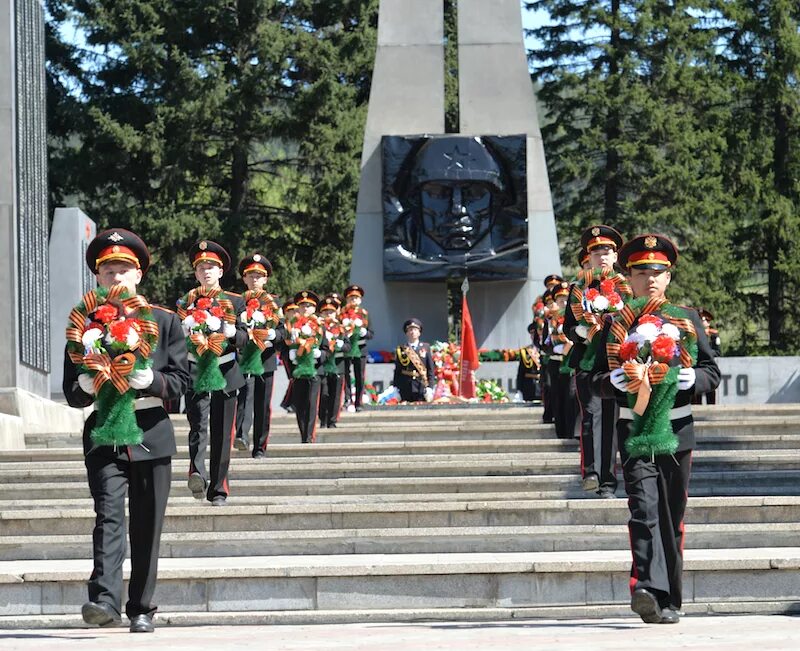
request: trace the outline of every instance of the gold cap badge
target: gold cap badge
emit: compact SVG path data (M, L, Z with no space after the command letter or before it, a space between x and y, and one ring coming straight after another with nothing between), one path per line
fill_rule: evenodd
M205 241L201 241L199 245L199 249L205 251L208 247L207 243Z
M115 231L115 232L111 234L108 238L110 240L116 242L118 242L124 239L119 233Z
M255 254L253 257L253 261L256 262L260 262L261 258L262 257L258 254Z
M647 236L644 241L644 243L645 247L649 249L653 249L657 246L658 242L657 238L654 236Z
M596 236L600 235L600 228L598 227L594 227L591 232L593 236Z

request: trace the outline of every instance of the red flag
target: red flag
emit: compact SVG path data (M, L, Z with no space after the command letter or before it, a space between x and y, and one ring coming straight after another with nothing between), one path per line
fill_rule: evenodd
M475 398L476 386L474 371L479 367L479 354L475 339L471 317L468 306L466 293L464 291L462 301L461 346L460 383L460 396L468 398Z

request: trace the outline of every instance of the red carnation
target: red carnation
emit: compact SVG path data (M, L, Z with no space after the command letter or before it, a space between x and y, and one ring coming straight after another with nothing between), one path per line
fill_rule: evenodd
M620 345L619 354L619 358L623 361L628 361L632 360L636 358L639 350L637 342L632 340L628 340L630 341L626 341Z
M106 304L99 306L95 312L95 318L104 324L107 324L117 318L118 314L118 309L113 305L106 303Z
M256 299L249 299L246 304L246 308L249 310L255 310L259 309L260 304L258 300Z
M211 315L212 315L219 318L223 318L224 316L224 312L222 308L218 306L214 306L209 309Z
M600 293L597 289L593 288L589 288L585 293L585 296L587 300L592 301L600 295Z
M638 325L650 323L660 327L663 322L660 318L651 314L645 314L640 317L637 323Z
M208 317L208 313L202 310L196 310L192 315L196 324L204 324Z
M600 282L600 291L605 295L609 294L615 290L615 285L613 281L609 279L605 279Z
M658 361L663 362L668 362L677 354L677 346L675 341L670 337L666 335L660 335L651 343L651 349L653 357Z
M206 310L210 308L212 304L212 300L207 297L203 297L198 299L196 303L197 308L201 310Z
M109 325L108 329L113 339L118 342L125 342L130 329L129 321L123 320L113 322Z
M612 305L616 305L621 302L621 298L619 294L616 292L612 292L607 295L608 302Z

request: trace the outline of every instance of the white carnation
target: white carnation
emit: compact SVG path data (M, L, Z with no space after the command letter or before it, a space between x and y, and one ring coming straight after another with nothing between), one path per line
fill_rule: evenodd
M222 324L220 318L212 315L209 315L207 318L205 323L209 330L214 332L219 331Z
M248 320L247 315L247 311L240 313L239 317L242 322L247 322Z
M188 333L190 331L197 325L192 315L188 315L182 322L182 325L184 329L184 332Z
M606 311L609 306L609 301L605 296L599 295L593 300L593 306L596 310L601 311Z
M680 339L681 334L679 329L674 325L670 323L665 323L661 328L661 332L676 341Z
M359 318L355 318L353 321L353 322L356 327L360 327L363 325L363 321Z
M333 333L326 331L325 335L327 340L331 341L334 337Z
M637 326L636 332L643 337L645 341L651 342L655 340L659 333L659 327L652 323L647 323Z
M295 361L297 357L297 350L295 349L290 349L289 353L289 357L290 361L295 362Z
M632 341L636 343L639 348L641 348L645 342L645 338L637 332L631 332L626 339L626 341Z
M89 348L93 347L94 343L98 340L104 335L101 329L96 328L92 328L85 331L82 337L82 342L85 347Z
M234 324L228 323L224 323L224 329L223 331L226 338L233 338L236 334L236 328Z
M271 328L267 330L267 340L271 341L275 339L276 337L276 331Z
M266 320L265 316L262 311L258 310L253 311L252 319L258 324L262 324L266 322Z
M351 319L349 318L344 318L342 321L342 325L346 326L350 325L351 321Z
M337 339L335 343L335 345L337 349L341 349L342 348L344 343L343 340L339 339Z
M307 324L305 324L301 327L300 332L306 336L310 336L313 332L312 328Z
M126 343L129 349L133 349L139 341L139 336L137 332L134 328L130 328L127 335L126 339Z

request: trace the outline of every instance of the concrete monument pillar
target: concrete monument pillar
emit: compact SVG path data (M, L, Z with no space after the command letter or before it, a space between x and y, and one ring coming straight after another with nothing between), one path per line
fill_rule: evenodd
M444 132L444 21L442 0L380 0L378 40L364 140L351 272L351 281L365 287L364 304L370 311L370 325L376 334L369 347L373 349L391 350L403 339L402 323L412 315L423 320L425 340L447 339L447 291L444 283L427 283L383 282L383 230L381 136Z
M380 0L378 43L365 134L351 273L351 281L363 285L367 291L364 303L370 308L371 324L376 333L370 348L391 349L402 336L401 323L411 315L421 318L425 326L425 340L447 338L447 288L440 271L438 280L384 280L384 215L390 214L415 221L403 232L403 221L393 221L392 237L403 244L390 243L396 270L406 265L421 271L415 275L423 278L425 267L443 269L458 255L409 251L408 244L422 230L435 241L442 232L426 231L425 206L415 214L402 205L394 206L395 193L388 198L390 206L382 205L381 136L441 135L444 131L444 92L443 3L439 0ZM518 197L523 197L521 221L527 204L527 272L525 266L524 238L520 240L521 274L512 271L505 276L515 280L477 280L471 276L469 299L478 345L491 348L517 346L528 341L526 327L532 317L530 308L546 274L561 272L553 211L533 88L528 74L519 0L460 0L458 4L458 40L460 132L452 136L521 136L525 144L523 183L516 187ZM438 158L421 156L410 175L411 183L437 180L430 171L445 159L441 180L454 185L452 204L472 179L485 189L493 184L502 191L510 189L507 181L494 182L494 173L503 174L490 160L482 170L483 145L473 147L463 141L452 149L443 146ZM469 272L481 244L476 244L466 256L464 268ZM504 276L476 268L475 274L493 278ZM493 156L498 141L484 140ZM403 192L409 184L402 182L392 190ZM473 231L480 237L481 228L473 218ZM520 230L511 229L504 235L513 239ZM443 241L452 241L453 228ZM440 245L427 243L428 252Z
M59 279L58 283L50 283L50 338L52 365L50 376L50 391L53 396L63 396L62 385L66 324L71 310L85 294L96 287L96 278L87 267L85 261L86 249L95 236L97 231L95 222L87 216L78 208L56 208L54 216L49 247L50 266L52 277Z

